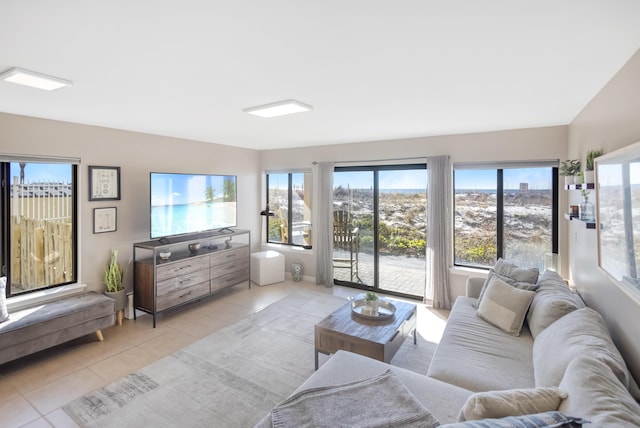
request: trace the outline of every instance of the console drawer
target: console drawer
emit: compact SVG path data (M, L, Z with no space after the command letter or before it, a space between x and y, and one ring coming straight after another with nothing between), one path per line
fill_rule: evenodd
M209 268L209 259L205 256L201 257L197 257L189 258L175 262L158 265L156 269L157 277L157 281L160 282L164 280L178 276L183 276L188 273Z
M226 250L215 253L210 255L210 266L216 266L237 260L247 259L248 261L249 255L249 246L244 246L234 249Z
M242 270L238 270L234 272L227 275L221 276L216 277L211 279L211 292L221 289L237 284L241 282L249 280L249 270L248 263L246 263L246 268ZM236 269L240 269L237 266L236 264Z
M210 285L208 279L207 281L184 288L174 289L168 293L163 295L158 295L156 303L156 310L159 311L166 309L208 294L210 293Z
M157 295L158 297L176 292L177 291L191 287L196 284L209 280L209 269L205 269L157 282Z

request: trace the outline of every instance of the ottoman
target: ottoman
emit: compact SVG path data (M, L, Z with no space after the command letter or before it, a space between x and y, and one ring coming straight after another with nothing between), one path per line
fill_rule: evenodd
M271 284L284 281L285 273L285 256L275 251L269 250L270 251L258 252L251 254L251 281L260 286Z

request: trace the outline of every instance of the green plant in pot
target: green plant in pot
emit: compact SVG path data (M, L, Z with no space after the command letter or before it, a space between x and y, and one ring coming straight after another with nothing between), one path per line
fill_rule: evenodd
M377 294L376 293L372 291L368 291L365 296L365 300L372 314L377 314L378 310L378 302L379 298Z
M126 307L127 299L126 292L126 288L124 285L124 280L126 273L126 267L123 268L118 262L118 250L112 249L109 261L104 271L104 281L106 288L105 294L115 300L115 307L116 311L121 311Z
M565 176L565 185L575 184L575 176L579 174L581 168L581 164L580 160L576 159L566 160L561 163L560 170L561 175Z
M595 181L594 171L595 167L595 159L600 156L604 154L603 150L599 149L588 150L586 157L585 176L585 183L594 183Z

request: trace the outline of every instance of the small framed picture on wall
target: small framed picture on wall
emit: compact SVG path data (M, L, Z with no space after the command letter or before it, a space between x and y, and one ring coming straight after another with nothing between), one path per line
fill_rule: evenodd
M117 230L117 207L109 207L105 208L94 208L94 234L101 233L109 232L113 232Z
M102 166L88 166L89 178L89 201L104 200L121 200L120 187L120 167Z

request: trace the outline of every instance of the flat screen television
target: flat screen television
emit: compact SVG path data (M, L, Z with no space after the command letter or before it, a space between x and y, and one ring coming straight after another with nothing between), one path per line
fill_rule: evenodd
M151 239L162 238L233 227L237 226L237 177L225 175L150 172L150 233Z

